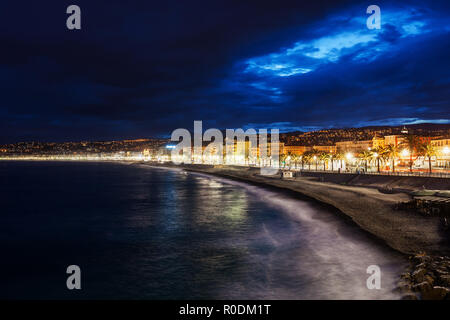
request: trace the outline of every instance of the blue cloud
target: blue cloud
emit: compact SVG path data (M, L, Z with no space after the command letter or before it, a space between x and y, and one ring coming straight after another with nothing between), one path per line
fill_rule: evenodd
M449 98L445 88L449 85L449 75L445 55L449 29L445 27L450 23L449 14L411 6L403 8L382 8L382 26L380 30L366 28L367 15L361 14L361 10L350 9L305 27L302 34L283 47L266 48L266 54L252 56L236 62L223 90L239 97L240 103L267 111L266 116L270 113L273 121L283 129L353 126L359 125L417 123L425 122L446 123L445 104ZM263 115L252 114L252 127ZM268 121L262 121L266 126Z
M426 123L444 124L448 124L450 123L450 119L431 119L409 118L387 118L387 119L371 121L363 121L359 123L358 122L358 126L389 126L408 125Z
M355 18L351 20L332 17L323 22L330 30L338 30L330 35L324 35L311 39L297 41L287 48L282 49L276 52L248 59L244 62L245 68L244 73L252 73L259 76L266 77L274 76L285 77L300 75L312 72L320 66L329 63L338 63L343 56L355 54L352 60L366 62L379 58L382 54L391 50L395 50L393 42L400 39L418 36L431 32L434 28L429 19L412 11L385 11L382 16L382 30L367 29L365 17ZM324 31L324 26L315 27Z

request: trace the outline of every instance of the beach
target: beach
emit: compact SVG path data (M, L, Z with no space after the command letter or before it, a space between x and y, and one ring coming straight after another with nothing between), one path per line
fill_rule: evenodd
M293 197L287 191L202 173L186 172L177 168L154 168L145 164L125 162L78 162L23 161L19 162L0 162L0 175L4 182L0 187L3 207L0 237L5 245L5 255L10 258L0 268L5 276L0 281L3 288L2 297L25 299L72 299L74 293L66 289L61 279L68 265L75 264L82 268L84 288L76 296L83 299L292 299L400 299L403 295L394 290L401 274L408 263L407 257L378 242L356 225L345 221L336 210L306 199ZM367 267L376 264L382 271L382 289L367 290ZM38 265L30 271L26 262L40 260Z
M271 213L267 206L273 205L277 208L271 217L274 222L254 224L249 221L248 226L263 228L253 234L261 234L275 250L280 243L292 241L310 250L306 259L304 251L298 257L282 258L285 263L309 263L315 259L335 259L349 276L354 272L359 272L361 263L376 256L375 265L381 260L385 264L384 272L390 273L392 293L384 293L386 298L419 299L446 299L450 297L450 267L448 235L439 216L425 215L398 205L412 201L415 191L430 192L422 187L439 189L444 194L448 188L448 179L433 178L344 174L306 171L302 172L297 171L294 178L282 179L281 172L272 176L262 176L258 167L197 165L131 161L90 161L76 162L21 161L17 162L5 162L5 169L16 168L16 174L24 175L22 168L27 168L30 182L25 185L32 187L36 183L31 174L43 174L46 182L48 175L32 168L63 171L64 182L57 180L49 186L65 184L67 174L78 177L69 181L83 184L82 176L95 181L90 190L79 196L86 199L93 195L97 200L99 190L96 186L100 177L105 180L102 186L111 186L114 193L118 185L124 184L121 177L115 184L106 180L116 177L133 175L120 194L130 198L128 202L132 216L139 207L144 195L156 197L155 203L160 203L159 192L167 202L159 209L151 207L153 214L161 216L161 223L172 216L164 214L166 207L177 203L173 195L184 197L183 204L176 207L187 216L205 211L199 221L210 221L218 207L222 208L216 219L231 218L233 227L237 221L236 210L246 204L238 198L229 198L228 188L244 190L249 193L253 204L266 213ZM174 223L178 228L184 227L181 219L156 228L161 235L168 236L163 230ZM291 227L285 230L275 230L286 213ZM148 186L156 187L154 183L168 185L175 190L157 187L158 193L148 192ZM86 212L102 212L104 205L91 206L86 202ZM285 288L275 296L298 297L298 293L294 293ZM318 290L314 293L321 297L337 297L336 293ZM242 242L246 237L253 240L254 236L243 233L236 237L236 241ZM110 203L111 196L105 188L105 203ZM16 204L11 202L11 210L25 212L29 209L18 210ZM128 187L134 184L139 191L135 195ZM53 209L67 208L67 204L60 203ZM216 230L219 225L211 221L212 230ZM265 241L259 240L254 243L258 248ZM339 282L343 279L341 274L332 280ZM39 199L54 193L44 192ZM389 259L401 262L389 264ZM74 190L85 190L74 185ZM62 194L56 199L66 199ZM202 200L194 200L203 194ZM348 292L348 298L356 292ZM264 264L272 265L268 259ZM198 241L199 247L205 243ZM269 290L265 294L275 294ZM105 218L97 221L110 221ZM394 272L392 268L401 269ZM99 170L105 173L99 175ZM288 268L281 274L286 274ZM216 193L223 188L223 192Z
M397 285L396 291L402 294L402 299L411 300L421 299L428 300L441 300L450 298L450 251L448 231L444 228L441 217L421 214L415 210L404 210L399 204L410 202L413 198L412 193L423 191L428 188L446 192L450 188L448 179L442 179L418 177L381 176L334 174L305 172L305 174L297 173L296 177L291 179L282 179L281 174L270 176L261 176L259 168L224 166L192 165L171 165L168 167L177 167L188 172L204 173L236 180L269 188L276 188L291 196L318 202L336 209L337 213L342 213L344 219L349 219L363 230L393 249L409 257L410 264L401 275Z
M413 198L405 192L385 193L374 187L340 185L336 183L319 181L314 177L297 177L291 180L280 179L280 175L270 176L260 176L258 168L224 166L218 167L203 165L188 165L172 166L168 167L177 167L188 171L206 173L238 180L264 186L283 189L292 195L311 199L333 207L337 209L348 217L359 226L392 248L402 253L410 255L425 252L432 255L445 255L449 253L449 248L446 235L442 228L439 217L424 216L417 213L397 210L393 207L399 203L408 201Z

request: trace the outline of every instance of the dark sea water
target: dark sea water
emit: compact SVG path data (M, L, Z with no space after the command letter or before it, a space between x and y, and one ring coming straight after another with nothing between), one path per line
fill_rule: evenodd
M200 174L187 174L181 171L152 168L144 165L68 162L0 162L0 241L1 245L0 284L0 298L27 299L296 299L399 299L392 289L406 263L406 259L377 242L334 211L272 190ZM66 268L70 265L80 265L82 289L69 291L66 287ZM382 290L369 290L366 286L368 265L379 265L382 273Z

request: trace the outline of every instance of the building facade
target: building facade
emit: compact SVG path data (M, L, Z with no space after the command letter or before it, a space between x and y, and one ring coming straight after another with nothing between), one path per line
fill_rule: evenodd
M337 146L313 146L313 149L319 151L319 152L323 152L331 154L336 154L337 150Z
M436 159L435 166L439 168L450 168L450 138L442 138L444 139L439 139L431 140L430 143L435 147L436 151Z
M342 153L359 153L363 151L367 151L372 149L373 147L373 140L366 140L362 141L348 141L336 142L336 146L337 152Z
M288 145L284 146L284 154L291 154L300 156L301 155L308 151L312 150L312 147L304 146L286 146Z

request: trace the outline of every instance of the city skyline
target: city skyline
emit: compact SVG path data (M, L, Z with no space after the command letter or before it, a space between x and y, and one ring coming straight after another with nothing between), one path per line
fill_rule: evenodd
M365 140L372 137L377 134L383 135L396 134L400 133L405 128L409 130L411 134L419 135L423 135L435 137L446 137L450 135L450 124L422 123L410 125L403 124L395 126L386 125L374 126L335 128L324 128L316 130L304 131L296 131L280 132L280 136L283 141L289 141L294 144L299 144L291 139L298 137L302 137L302 145L313 145L319 139L318 145L325 145L338 141ZM124 137L113 140L97 140L93 139L73 140L39 140L17 141L9 143L0 143L0 146L12 145L22 143L30 143L34 142L47 143L80 143L87 142L91 143L112 142L134 142L157 141L170 141L170 132L161 137L143 136L130 138ZM335 137L338 132L341 136L335 141L331 141L325 142L328 135ZM316 136L316 140L308 141L308 136L312 137ZM187 128L188 131L193 132L193 128ZM224 133L227 129L218 129ZM234 130L239 128L227 128Z

